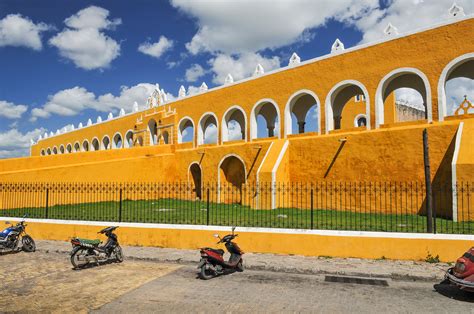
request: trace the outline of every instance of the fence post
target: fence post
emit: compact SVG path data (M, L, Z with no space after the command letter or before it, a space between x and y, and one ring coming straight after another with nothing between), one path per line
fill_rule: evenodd
M210 209L210 204L209 200L210 192L208 187L206 192L207 196L206 214L207 214L206 224L209 225L209 221Z
M311 187L310 199L311 205L310 209L311 207L311 225L310 229L312 230L314 226L314 213L313 196L313 190Z
M48 219L49 215L49 188L46 188L46 196L45 213L45 218Z
M429 155L429 151L428 136L427 129L423 129L423 145L425 173L426 195L426 204L427 226L427 233L433 233L433 219L432 221L433 213L432 188L431 181L430 164Z
M118 221L121 222L122 222L122 199L123 201L122 194L122 188L120 188L119 197L120 198L119 201L119 214Z

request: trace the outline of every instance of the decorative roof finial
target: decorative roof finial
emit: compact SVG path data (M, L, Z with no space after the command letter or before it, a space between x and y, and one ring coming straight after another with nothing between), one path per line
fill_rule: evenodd
M78 126L79 129L84 127L83 126L83 125L81 121Z
M98 120L95 122L100 123L102 122L102 120L101 116L98 116L97 119Z
M182 98L186 97L186 90L184 86L182 85L181 85L178 92L178 98Z
M205 82L203 82L200 87L199 90L201 92L206 92L208 89L208 87Z
M334 53L339 51L343 51L345 48L343 43L338 39L337 38L332 46L331 51L331 53Z
M75 130L74 124L71 124L70 127L71 131Z
M41 134L40 133L38 140L39 141L41 141L43 138Z
M45 139L48 138L48 133L46 132L45 131L44 136Z
M398 29L390 23L389 23L385 29L384 28L384 33L386 36L390 36L394 35L394 36L399 34Z
M138 112L139 108L138 107L138 103L135 101L133 105L133 112Z
M449 8L448 12L451 17L461 17L465 16L464 10L463 7L460 6L455 3L457 2L454 2L450 9Z
M161 104L163 104L167 102L168 102L168 98L166 92L165 93L164 89L161 89L160 94Z
M295 53L293 53L289 60L288 66L291 66L301 63L301 58Z
M49 136L49 137L53 137L54 135L54 134L51 130Z
M34 145L35 143L33 139L31 137L30 141L30 145Z
M234 81L232 76L230 73L226 76L225 81L226 86L228 84L232 84Z
M109 120L113 119L113 115L111 111L108 115L108 120Z
M89 118L87 123L87 127L88 126L92 125L92 120Z
M257 64L257 65L253 74L253 76L258 76L264 74L264 69L262 65L261 64Z
M121 107L119 114L120 117L125 115L125 110L122 108Z

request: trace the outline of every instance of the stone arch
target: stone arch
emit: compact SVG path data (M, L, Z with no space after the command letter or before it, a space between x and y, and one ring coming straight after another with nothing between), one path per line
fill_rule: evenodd
M150 119L148 123L148 128L150 143L150 145L156 145L158 141L158 127L157 123L154 119Z
M125 135L124 143L124 147L126 148L130 148L134 146L133 139L133 132L132 130L128 130Z
M169 141L169 132L167 131L163 131L160 136L162 138L163 144L167 144L171 143Z
M73 149L74 147L74 152L76 152L76 153L81 151L80 143L79 142L75 142L74 146Z
M45 156L46 153L44 149L42 149L40 153L41 156Z
M380 82L377 88L375 100L375 124L377 128L385 122L385 102L387 98L391 93L400 88L410 88L415 90L422 96L425 110L425 117L430 123L432 120L432 107L431 90L428 78L423 72L415 68L399 68L388 73Z
M319 99L317 95L313 92L307 89L303 89L296 92L290 96L285 108L285 136L293 133L292 126L293 118L293 114L296 116L299 128L299 133L306 133L304 128L307 119L307 115L311 108L316 106L317 114L317 120L315 121L317 124L317 131L319 135L321 132L321 108Z
M354 127L359 127L368 125L367 124L367 118L365 114L358 114L354 119Z
M58 153L58 149L55 145L52 150L52 153L55 155L59 154Z
M251 140L258 138L258 124L257 120L259 115L262 115L266 122L267 123L268 137L272 137L275 136L275 131L279 132L278 133L278 138L280 138L280 130L279 126L280 122L280 113L279 108L274 100L270 99L262 99L257 102L252 109L251 113L250 124L250 130ZM276 131L274 127L278 127Z
M239 106L235 105L227 109L223 116L221 126L221 134L222 142L225 142L235 140L246 140L247 119L244 109ZM234 120L240 127L240 136L238 136L238 139L229 139L229 123Z
M52 151L51 153L51 148L48 147L46 151L47 155L51 155Z
M94 151L99 151L100 149L100 143L98 138L96 137L94 138L93 139L91 143L91 150Z
M124 147L123 146L123 139L121 133L117 132L114 136L112 140L112 149L116 149Z
M65 149L64 145L60 145L59 150L60 154L64 154L65 153Z
M194 147L195 133L195 126L193 121L189 116L185 116L179 121L178 126L178 144L185 143L183 133L186 129L192 128L192 141L188 142L192 142Z
M90 150L90 146L88 140L86 140L88 139L84 140L82 146L82 150L86 152Z
M194 162L189 165L188 170L188 181L189 181L191 185L192 191L193 192L195 197L199 199L202 199L202 171L201 167L198 162Z
M110 143L111 145L110 139L108 135L105 135L102 140L102 149L105 150L109 150L111 147Z
M438 83L438 108L439 120L443 121L448 114L447 110L447 106L446 85L449 80L462 77L467 78L474 80L474 52L457 57L446 65L441 74Z
M216 137L216 143L219 143L219 126L217 117L214 113L210 112L205 112L201 117L199 121L198 128L198 134L197 139L198 145L200 145L204 144L205 140L206 131L209 126L213 124L215 125L217 130Z
M72 153L72 143L71 145L70 143L66 145L66 149L67 153Z
M326 134L335 129L340 129L340 124L342 112L346 103L352 98L360 94L364 95L366 104L365 109L365 114L367 118L367 129L370 129L370 101L369 94L365 86L357 80L345 80L337 84L331 89L326 98L325 107L326 116L325 114Z
M221 159L218 166L218 184L220 188L223 188L218 190L220 202L231 203L242 203L242 185L246 183L246 168L245 163L241 157L235 154L228 154Z

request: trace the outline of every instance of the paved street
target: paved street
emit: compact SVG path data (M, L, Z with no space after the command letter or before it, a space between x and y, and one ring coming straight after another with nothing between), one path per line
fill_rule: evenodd
M127 260L122 264L110 264L78 271L72 270L67 254L38 252L29 254L24 253L0 255L0 288L2 292L0 299L0 311L14 311L81 312L96 311L100 313L125 312L234 312L290 312L371 313L375 312L394 313L416 312L421 313L474 313L474 296L443 285L437 286L438 292L433 287L437 282L406 282L387 279L388 286L326 282L324 275L307 275L248 270L244 272L224 276L208 281L196 280L196 269L191 266L181 266L147 261Z

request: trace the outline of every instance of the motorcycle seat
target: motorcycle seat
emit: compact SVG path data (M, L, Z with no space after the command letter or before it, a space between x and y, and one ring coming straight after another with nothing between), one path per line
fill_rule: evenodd
M211 251L220 255L224 255L225 251L224 253L224 250L220 249L206 248L204 249L207 250Z
M94 246L97 246L102 242L98 239L91 240L89 239L85 239L77 238L78 241L82 244L86 244Z

